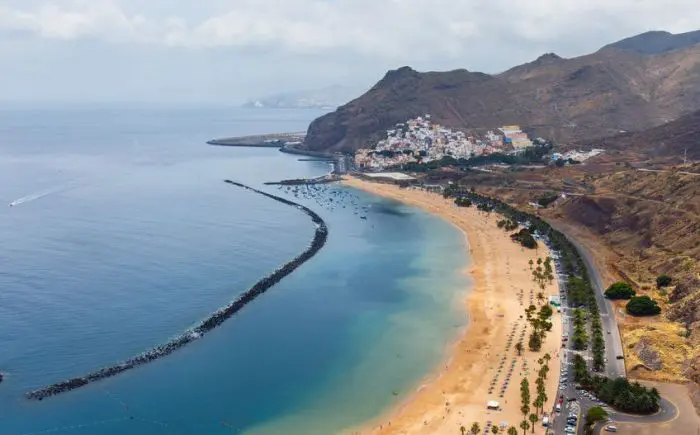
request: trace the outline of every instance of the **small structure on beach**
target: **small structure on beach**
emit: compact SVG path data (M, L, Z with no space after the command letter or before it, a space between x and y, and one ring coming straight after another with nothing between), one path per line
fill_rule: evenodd
M500 408L500 403L497 401L491 401L487 402L487 409L492 410L499 410Z
M556 295L551 295L553 296L549 296L549 304L554 306L558 308L562 305L561 304L560 296Z

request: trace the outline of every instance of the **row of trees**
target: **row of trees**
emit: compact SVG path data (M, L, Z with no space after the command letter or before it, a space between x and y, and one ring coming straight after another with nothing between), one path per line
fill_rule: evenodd
M491 164L507 164L511 165L518 164L524 165L542 162L542 158L550 152L553 146L550 142L543 145L538 145L526 148L525 151L516 155L500 153L496 153L468 158L460 158L456 159L451 156L446 156L438 160L434 160L425 163L413 162L401 165L399 169L415 172L426 172L448 166L453 166L466 170L471 167L480 166Z
M549 304L540 306L539 312L534 305L530 305L525 311L526 317L532 328L528 343L528 346L531 351L539 351L544 340L547 332L551 331L553 325L550 320L553 314L553 310Z
M569 296L569 300L576 305L587 309L591 323L591 341L594 360L593 370L600 371L604 368L604 357L605 343L600 322L600 315L595 296L595 291L591 283L585 263L574 245L568 240L564 234L552 228L550 224L536 216L517 209L497 199L476 193L473 188L469 189L454 183L442 192L445 197L466 198L479 207L494 211L526 228L529 234L539 234L547 238L551 244L553 249L559 253L563 271L568 277L567 291Z
M518 435L518 430L512 426L502 431L498 425L492 425L491 428L491 433L495 435L502 433L509 435ZM481 428L478 422L474 422L468 432L465 426L460 426L460 431L461 435L465 435L468 433L473 435L477 435L481 432Z
M573 309L573 322L574 330L573 334L571 338L573 348L576 350L583 350L587 349L589 339L586 327L586 311L583 309Z
M621 377L613 379L604 376L592 375L588 371L586 362L578 353L573 359L575 381L577 382L585 389L592 392L595 396L615 409L622 412L642 414L650 414L659 411L660 395L656 388L648 388L636 382L632 383L626 379Z

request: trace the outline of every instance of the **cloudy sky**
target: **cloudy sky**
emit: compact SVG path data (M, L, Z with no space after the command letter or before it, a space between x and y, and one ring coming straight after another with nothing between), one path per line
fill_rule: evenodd
M236 102L270 93L340 84L366 88L380 78L386 70L408 64L419 70L469 69L493 73L530 60L548 51L567 57L582 55L618 39L653 29L664 29L675 33L700 29L700 8L695 0L263 0L0 0L0 101L88 101L199 102Z

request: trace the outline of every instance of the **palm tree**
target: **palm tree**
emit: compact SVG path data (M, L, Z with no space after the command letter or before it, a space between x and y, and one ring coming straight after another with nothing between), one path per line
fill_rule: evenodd
M530 270L532 270L533 266L533 261L531 258L528 263L529 263Z
M466 428L463 426L460 427L461 435L465 435L466 433Z
M540 304L544 303L545 297L544 293L542 292L538 292L536 296L538 301Z
M515 349L518 353L518 356L520 356L523 350L523 345L521 341L520 341L515 344Z
M537 415L533 413L529 415L529 420L531 423L532 433L534 433L535 425L538 419Z
M497 425L492 425L491 428L491 432L495 435L497 435L500 431L499 426Z
M507 431L507 435L518 435L518 431L517 430L514 426L510 426Z
M546 353L543 357L544 360L548 362L551 360L551 357L549 353Z
M527 420L523 420L520 424L519 426L522 430L523 428L523 435L525 435L527 430L530 428L530 425Z
M480 431L480 426L478 422L474 422L471 427L470 431L472 435L478 435Z

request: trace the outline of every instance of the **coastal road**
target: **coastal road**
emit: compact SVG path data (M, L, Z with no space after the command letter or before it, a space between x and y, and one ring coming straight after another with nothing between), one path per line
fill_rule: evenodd
M583 260L587 267L590 279L593 286L597 304L599 309L603 326L603 334L605 341L605 356L607 360L606 365L605 372L608 376L613 378L620 377L626 377L626 372L624 359L617 359L618 356L624 356L623 346L617 323L614 314L614 307L610 301L604 296L604 286L602 278L598 270L595 266L592 255L584 246L561 228L555 227L567 237L576 248L581 255Z
M662 397L659 412L649 416L641 416L619 413L604 404L586 392L575 389L573 381L573 356L577 353L581 354L588 362L592 362L592 354L590 349L583 351L575 351L569 348L570 341L566 343L566 349L562 349L562 370L560 374L560 386L555 403L559 401L559 397L563 396L562 408L560 413L553 412L554 421L551 428L554 434L565 434L566 418L572 414L578 416L577 434L584 435L584 417L591 407L603 406L609 414L610 424L621 423L632 423L651 424L667 422L676 418L679 412L678 407ZM614 306L603 296L604 286L602 278L593 260L592 254L580 243L560 228L556 228L572 242L581 255L589 273L591 283L594 287L596 299L601 315L606 345L606 360L605 374L610 377L627 377L623 359L617 359L617 355L624 356L623 348L617 324L614 315ZM571 319L572 307L568 306L568 300L564 293L562 301L562 309L563 333L573 336L573 323ZM603 425L599 425L597 431L602 431Z

